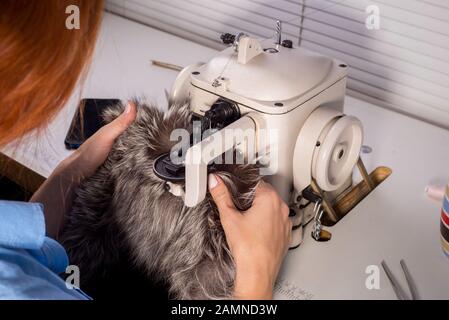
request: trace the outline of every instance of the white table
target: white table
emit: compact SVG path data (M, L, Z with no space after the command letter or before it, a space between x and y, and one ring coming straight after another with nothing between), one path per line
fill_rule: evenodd
M373 148L373 153L362 155L369 172L379 165L389 166L394 173L334 227L329 228L333 235L332 241L320 244L311 239L307 230L304 243L297 249L290 251L281 270L276 298L292 298L395 299L395 295L382 270L379 290L368 290L365 286L366 275L365 270L368 265L379 265L382 259L386 260L392 270L406 288L399 264L399 259L404 258L414 278L422 298L449 298L449 260L442 254L439 239L439 203L428 199L424 192L425 185L436 179L449 182L449 131L355 99L347 96L345 111L358 117L364 125L365 135L365 144ZM87 80L82 91L76 93L46 131L37 136L25 138L19 146L10 146L1 151L46 178L58 163L69 154L63 142L80 97L127 99L134 95L146 97L162 105L166 104L164 90L169 90L177 72L149 65L149 59L160 60L184 66L199 61L207 61L217 51L110 14L105 14L103 25Z
M417 285L421 298L428 299L449 299L449 259L443 255L440 243L439 221L441 203L431 200L425 195L424 188L431 181L449 181L449 131L431 125L348 97L345 112L356 116L363 122L365 134L365 144L373 148L373 152L362 156L369 172L379 165L386 165L393 170L393 174L359 204L345 217L333 227L327 229L333 233L330 242L316 242L310 236L310 228L305 233L305 242L297 249L289 252L281 271L279 279L283 286L283 293L279 292L275 297L282 298L291 297L325 299L397 299L380 265L382 258L386 260L390 268L404 288L408 288L399 263L400 259L404 259ZM376 265L380 267L380 290L368 290L365 285L365 281L368 276L365 272L367 265Z

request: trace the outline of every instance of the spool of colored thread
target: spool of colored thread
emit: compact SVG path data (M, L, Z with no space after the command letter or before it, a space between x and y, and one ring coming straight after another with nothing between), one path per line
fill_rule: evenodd
M442 248L445 255L449 258L449 183L446 187L445 195L443 199L443 203L441 211L441 219L440 223L441 239Z

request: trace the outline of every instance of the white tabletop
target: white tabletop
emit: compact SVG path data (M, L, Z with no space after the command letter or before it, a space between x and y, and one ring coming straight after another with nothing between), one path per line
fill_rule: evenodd
M289 252L282 269L279 278L282 290L277 293L276 298L353 299L397 299L379 263L384 259L407 293L407 285L399 263L404 258L422 299L449 299L449 259L443 254L440 243L440 213L441 203L431 200L425 195L424 188L430 181L449 181L449 131L431 125L391 111L348 97L346 101L345 113L357 116L363 122L365 134L365 144L373 148L372 153L361 155L369 172L381 164L392 168L393 174L379 186L344 218L333 227L327 229L332 232L332 239L328 242L316 242L310 236L310 228L305 233L305 242L298 248ZM368 290L364 284L368 276L365 272L368 265L376 265L380 267L380 290Z
M422 298L449 298L449 259L443 255L439 241L439 209L441 204L426 198L424 187L431 181L449 181L449 131L355 99L347 96L345 112L358 117L363 122L365 133L365 144L373 148L373 153L362 155L369 172L379 165L387 165L394 173L334 227L329 228L333 235L332 241L320 244L311 239L307 230L304 243L298 248L289 252L279 276L276 298L291 298L396 299L383 271L381 271L380 290L368 290L365 286L366 275L365 270L368 265L379 265L384 258L398 279L406 286L399 264L401 258L405 259ZM217 51L110 14L105 14L103 25L87 80L82 91L74 94L64 109L43 133L23 139L20 145L12 145L1 151L45 177L49 175L59 162L69 154L63 142L80 97L93 98L115 98L126 99L132 96L146 96L147 100L166 105L164 89L169 90L176 75L176 71L151 66L149 60L160 60L183 66L200 61L207 61Z

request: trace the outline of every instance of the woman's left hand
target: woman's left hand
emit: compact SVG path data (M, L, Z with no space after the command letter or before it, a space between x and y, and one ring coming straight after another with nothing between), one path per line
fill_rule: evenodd
M113 121L99 129L96 133L83 143L74 153L64 160L64 165L65 169L71 168L66 172L73 180L77 180L80 182L94 173L98 167L102 165L106 159L116 139L132 124L136 117L136 107L132 102L128 102L123 113Z
M74 191L81 181L91 176L105 161L117 137L119 136L132 124L136 117L136 107L133 103L128 102L123 113L113 121L103 127L87 140L75 151L68 157L61 162L50 176L33 195L30 201L44 204L47 235L56 239L62 229L66 216L70 209Z

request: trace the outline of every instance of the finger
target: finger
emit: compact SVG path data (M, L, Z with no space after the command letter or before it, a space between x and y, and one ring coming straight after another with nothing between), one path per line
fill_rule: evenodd
M136 117L137 112L135 104L132 102L128 102L123 113L111 122L103 127L101 129L98 133L104 139L111 143L120 135L132 124Z
M236 209L232 200L232 196L226 186L221 179L217 176L213 174L209 174L208 178L208 182L209 190L215 203L216 204L220 214L220 219L225 218L226 220L225 214L226 216L229 212L233 214Z

